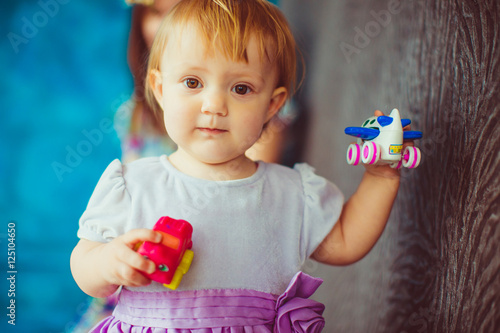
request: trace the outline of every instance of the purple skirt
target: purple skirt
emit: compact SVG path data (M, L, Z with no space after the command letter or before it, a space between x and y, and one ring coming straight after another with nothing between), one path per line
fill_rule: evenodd
M324 320L322 316L324 305L309 298L323 281L300 272L295 275L285 292L279 296L253 290L237 289L219 289L186 291L144 292L133 292L123 288L113 315L103 320L90 331L94 333L98 332L163 333L213 333L259 333L263 332L284 333L302 332L312 333L321 332L324 326Z

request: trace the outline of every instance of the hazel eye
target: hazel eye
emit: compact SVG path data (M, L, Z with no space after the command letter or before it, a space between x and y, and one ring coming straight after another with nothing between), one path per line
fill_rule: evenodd
M240 95L244 95L250 92L251 92L251 88L249 86L242 84L238 84L232 89L235 93Z
M193 78L189 78L184 80L184 83L187 88L192 89L200 88L201 86L201 82L200 84L199 80Z

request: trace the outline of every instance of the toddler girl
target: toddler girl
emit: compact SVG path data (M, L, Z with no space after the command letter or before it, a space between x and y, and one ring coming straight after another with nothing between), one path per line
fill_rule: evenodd
M337 186L316 175L310 166L300 163L292 169L249 159L245 153L259 138L265 126L277 113L294 90L296 64L295 43L286 21L277 8L263 0L183 0L172 10L160 27L151 50L146 90L153 105L163 112L166 131L179 148L169 156L143 158L125 165L115 159L104 172L80 220L79 241L72 254L71 265L74 278L83 291L94 297L107 297L123 285L115 312L96 326L92 332L318 332L324 327L323 305L308 299L322 282L300 272L301 265L310 257L328 264L345 265L361 259L372 247L383 231L399 185L399 172L386 167L368 168L357 191L346 204ZM193 225L193 249L195 256L190 269L175 292L145 277L142 272L153 273L155 264L134 251L136 244L143 241L160 242L162 236L150 229L161 216L187 220Z

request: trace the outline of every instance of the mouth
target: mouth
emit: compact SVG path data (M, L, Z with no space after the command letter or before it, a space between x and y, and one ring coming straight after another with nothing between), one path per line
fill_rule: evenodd
M227 131L227 130L215 128L203 127L196 128L203 133L215 135L216 134L221 134L229 131Z

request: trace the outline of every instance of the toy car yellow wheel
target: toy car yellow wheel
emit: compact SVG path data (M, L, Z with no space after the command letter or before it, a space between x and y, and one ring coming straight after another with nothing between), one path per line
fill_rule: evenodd
M374 142L370 141L364 143L362 149L362 160L364 164L374 164L378 162L380 158L380 147Z
M346 154L347 163L350 165L354 165L354 166L359 164L361 159L361 148L359 144L350 144L347 150L347 156Z
M173 290L177 289L185 273L187 273L189 269L192 262L194 256L194 252L191 250L186 250L176 271L175 272L170 284L164 284L164 286L168 288Z
M415 168L420 164L421 160L421 153L419 149L419 148L412 146L407 146L404 151L402 156L403 166L406 168Z
M191 250L186 250L184 255L179 265L179 267L184 273L184 274L188 272L189 269L191 264L194 257L194 252Z

